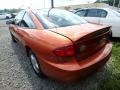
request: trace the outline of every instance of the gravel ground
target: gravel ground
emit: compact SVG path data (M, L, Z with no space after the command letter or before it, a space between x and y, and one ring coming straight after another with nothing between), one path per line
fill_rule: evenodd
M10 35L8 29L9 28L5 25L5 21L2 21L1 19L0 24L0 59L0 90L97 90L99 85L99 82L104 79L105 79L106 74L104 73L106 72L108 67L106 65L106 67L101 69L96 73L83 80L78 82L79 83L69 84L63 84L56 81L52 80L48 78L46 78L42 79L37 76L34 72L32 68L29 60L21 44L19 43L12 43L11 40ZM5 26L7 27L4 27Z

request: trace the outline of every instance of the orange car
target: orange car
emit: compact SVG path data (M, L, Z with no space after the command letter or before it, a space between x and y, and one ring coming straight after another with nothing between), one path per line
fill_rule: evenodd
M82 78L86 76L92 72L105 65L105 64L109 59L111 55L112 45L109 38L111 37L111 31L109 26L100 25L86 22L85 20L74 14L65 10L55 9L47 10L49 9L43 9L41 10L22 10L22 11L18 13L14 20L8 21L5 23L10 24L9 27L10 32L13 42L15 42L19 41L23 44L26 49L27 54L31 61L34 70L37 74L41 76L45 75L54 79L65 82L72 82L77 81Z

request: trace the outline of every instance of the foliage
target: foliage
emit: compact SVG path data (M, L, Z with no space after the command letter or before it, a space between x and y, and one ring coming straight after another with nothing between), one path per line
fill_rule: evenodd
M106 71L106 79L102 80L99 84L98 86L98 90L120 90L120 84L119 86L120 82L120 42L114 42L113 45L113 49L112 53L111 64L110 63L108 71Z
M107 3L112 6L114 2L114 0L107 0ZM115 6L118 6L119 2L119 0L115 0Z

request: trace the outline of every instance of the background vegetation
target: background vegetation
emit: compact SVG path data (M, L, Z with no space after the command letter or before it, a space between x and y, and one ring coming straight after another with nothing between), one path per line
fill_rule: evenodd
M118 42L114 41L113 44L113 48L111 60L108 64L108 68L106 72L105 73L105 77L107 77L103 80L101 80L101 81L98 85L98 90L120 90L120 84L119 86L120 82L120 40L119 42L117 41Z
M0 10L0 13L6 12L7 13L16 13L20 11L22 9L18 8L20 9L16 9L12 8L14 9L6 9Z

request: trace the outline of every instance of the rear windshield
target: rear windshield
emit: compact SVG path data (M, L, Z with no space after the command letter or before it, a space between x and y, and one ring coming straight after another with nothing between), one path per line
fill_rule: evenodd
M118 17L120 17L120 13L114 10L110 9L108 10L114 15Z
M114 12L116 16L120 17L120 13L116 11L113 11L113 14Z
M62 27L76 25L87 23L87 21L86 21L80 17L70 12L63 10L56 9L52 9L49 13L48 15L48 10L38 10L34 11L35 14L38 18L42 24L45 29L53 28L58 27Z

